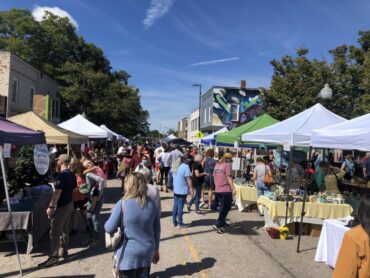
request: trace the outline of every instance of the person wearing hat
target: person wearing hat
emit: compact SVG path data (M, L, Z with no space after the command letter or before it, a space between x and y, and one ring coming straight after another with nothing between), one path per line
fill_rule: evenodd
M71 214L73 210L72 194L77 185L76 177L68 168L70 161L70 157L66 154L61 154L57 159L56 171L59 173L55 181L54 190L49 206L46 211L49 219L51 219L50 242L50 254L48 259L44 262L38 265L38 268L46 268L57 265L60 257L67 258L69 254L67 250L69 242L70 222Z

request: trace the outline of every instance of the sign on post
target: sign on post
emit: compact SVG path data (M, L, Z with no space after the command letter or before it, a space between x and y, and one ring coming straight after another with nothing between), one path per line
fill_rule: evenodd
M204 134L200 131L199 130L196 134L196 138L200 139L204 137Z
M34 146L34 164L37 171L40 175L45 175L47 172L49 168L50 159L48 149L46 144L39 144Z

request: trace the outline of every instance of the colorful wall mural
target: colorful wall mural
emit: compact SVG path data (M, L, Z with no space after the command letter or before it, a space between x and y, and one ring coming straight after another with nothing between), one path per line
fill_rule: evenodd
M250 89L224 88L213 88L213 106L212 125L225 125L229 128L241 125L252 120L261 115L262 111L261 99L259 95L259 90L255 89Z

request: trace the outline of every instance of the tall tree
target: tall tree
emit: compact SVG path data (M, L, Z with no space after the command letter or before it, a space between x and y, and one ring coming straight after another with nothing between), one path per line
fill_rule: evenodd
M142 109L139 90L129 85L130 76L125 70L112 71L109 60L105 56L103 50L92 43L87 43L82 37L77 34L76 30L67 18L62 18L50 13L46 14L41 22L35 21L29 10L12 9L12 10L0 12L0 48L10 51L22 58L58 81L62 87L60 91L63 105L62 110L62 120L67 119L79 113L85 112L88 118L98 124L105 124L128 136L139 134L145 135L149 131L148 118L148 112Z

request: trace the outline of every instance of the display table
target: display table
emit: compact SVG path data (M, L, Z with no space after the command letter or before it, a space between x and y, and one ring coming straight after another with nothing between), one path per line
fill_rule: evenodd
M37 200L34 202L32 210L26 211L22 211L12 212L14 228L16 230L21 230L26 231L28 236L27 245L27 254L30 254L32 252L33 248L37 246L38 242L41 238L50 228L50 221L46 214L46 210L48 206L50 201L50 197L44 197L44 198ZM0 231L12 231L10 220L10 216L8 211L0 211Z
M345 227L344 223L338 220L334 219L328 219L324 221L324 222L319 241L315 257L315 262L324 262L328 265L334 268L336 263L337 258L342 242L345 232L351 228Z
M305 223L319 224L323 224L324 219L333 219L342 218L346 217L351 216L353 210L351 206L347 204L323 204L306 202L305 209L305 215L303 221ZM278 201L273 201L265 196L261 196L257 201L260 211L264 211L265 219L265 226L281 226L285 225L286 206L286 202ZM303 202L289 202L288 211L288 216L287 223L300 222L302 208Z
M239 211L242 211L252 204L256 204L258 199L257 191L256 187L253 187L246 185L235 184L236 194L235 202L238 207Z

